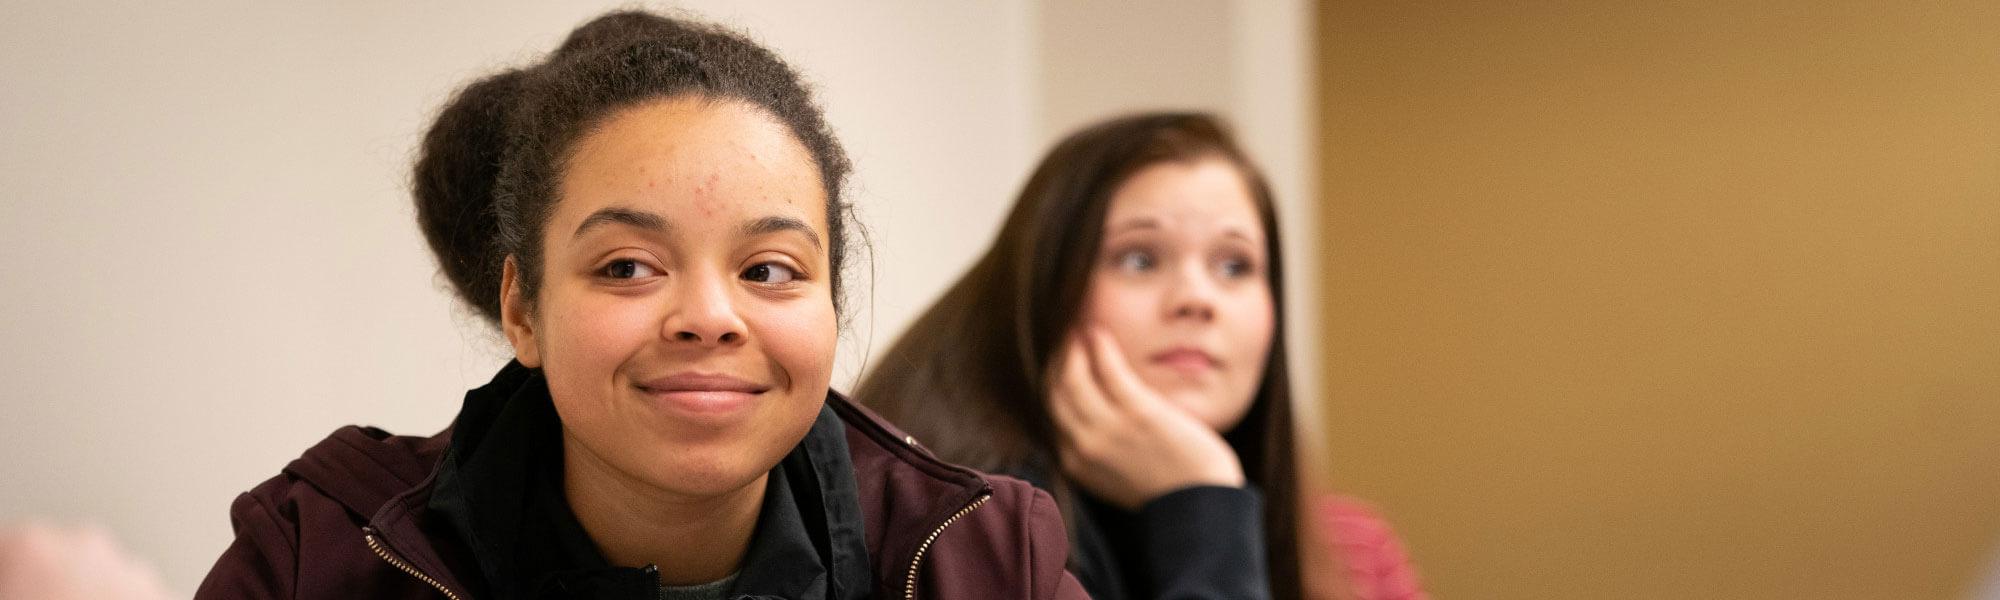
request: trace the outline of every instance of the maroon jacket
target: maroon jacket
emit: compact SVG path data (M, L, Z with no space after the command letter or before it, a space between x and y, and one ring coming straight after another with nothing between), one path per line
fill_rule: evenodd
M392 435L378 429L350 426L339 429L286 466L282 473L238 497L230 510L236 537L197 592L196 598L470 598L472 578L482 577L469 548L427 505L453 430L422 438ZM1064 569L1068 548L1066 532L1055 505L1046 494L1016 479L984 474L941 462L874 414L830 392L827 405L844 426L863 522L840 525L862 529L876 598L979 598L1033 600L1088 598L1080 585Z

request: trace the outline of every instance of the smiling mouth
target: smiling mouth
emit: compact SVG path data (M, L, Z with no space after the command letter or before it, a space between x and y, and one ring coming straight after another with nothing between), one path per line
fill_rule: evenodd
M664 410L704 420L728 417L745 411L762 394L769 391L772 387L725 375L696 373L685 373L640 382L635 386Z

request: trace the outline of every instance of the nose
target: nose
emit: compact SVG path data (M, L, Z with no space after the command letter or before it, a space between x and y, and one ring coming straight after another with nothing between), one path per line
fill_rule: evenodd
M1169 320L1205 323L1212 322L1216 319L1216 298L1218 291L1210 273L1196 261L1190 261L1198 264L1187 265L1178 270L1178 275L1169 282L1166 295Z
M705 346L721 346L741 343L746 337L747 328L739 314L735 311L728 282L723 277L697 275L689 272L690 277L684 277L668 301L672 302L662 325L661 334L668 342Z

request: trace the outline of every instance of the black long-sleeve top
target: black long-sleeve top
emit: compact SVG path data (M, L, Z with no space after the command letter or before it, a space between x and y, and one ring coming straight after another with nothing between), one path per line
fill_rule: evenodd
M1269 600L1271 596L1263 531L1263 501L1260 492L1250 487L1194 486L1165 494L1141 506L1136 512L1123 510L1077 490L1072 495L1075 504L1069 514L1071 534L1071 569L1094 600ZM1035 469L1015 475L1049 491L1049 477Z

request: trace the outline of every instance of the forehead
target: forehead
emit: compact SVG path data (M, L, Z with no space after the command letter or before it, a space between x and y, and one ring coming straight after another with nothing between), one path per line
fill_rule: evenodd
M1191 231L1211 231L1217 233L1235 230L1255 241L1263 239L1261 219L1247 181L1233 164L1221 158L1207 158L1194 161L1165 162L1143 168L1122 184L1114 193L1105 221L1107 229L1138 220L1152 220L1167 228Z
M736 101L683 97L648 102L616 111L577 141L564 170L555 220L576 219L608 204L634 205L669 214L693 212L699 217L720 217L725 214L772 213L794 214L824 229L825 192L811 154L784 125L761 109Z

